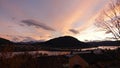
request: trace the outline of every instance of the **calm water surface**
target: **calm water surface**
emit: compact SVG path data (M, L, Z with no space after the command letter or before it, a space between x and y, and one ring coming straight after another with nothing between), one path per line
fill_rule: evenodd
M47 54L48 56L55 55L66 55L71 53L67 51L29 51L27 52L10 52L0 53L0 56L4 55L9 57L10 56L18 55L21 54L28 53L32 55L41 54Z

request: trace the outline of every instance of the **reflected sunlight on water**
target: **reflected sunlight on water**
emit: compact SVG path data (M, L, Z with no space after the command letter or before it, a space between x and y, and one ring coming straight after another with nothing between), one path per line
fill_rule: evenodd
M47 54L48 56L55 55L66 55L71 53L67 51L28 51L26 52L10 52L0 53L0 56L5 55L8 57L11 56L9 57L16 55L27 53L32 55L41 54Z

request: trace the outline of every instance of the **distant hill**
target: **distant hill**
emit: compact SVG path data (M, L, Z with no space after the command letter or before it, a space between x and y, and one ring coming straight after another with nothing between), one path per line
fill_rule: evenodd
M87 42L88 44L100 46L120 46L120 41L100 41L98 42L95 41L91 42Z
M12 42L6 39L0 38L0 45L3 44L12 44Z
M43 43L43 45L48 47L52 47L55 48L53 47L58 48L88 48L92 46L87 43L82 42L73 37L69 36L62 36L64 37L60 37L49 40Z
M14 49L12 49L16 46L13 45L14 43L6 39L0 38L0 53L2 51L6 51L4 52L9 51L14 51Z
M64 50L64 48L67 49L77 49L82 48L80 49L84 48L88 48L102 46L120 46L120 41L103 41L95 42L97 41L91 42L82 42L75 38L70 36L62 36L64 37L60 37L52 39L49 40L44 42L42 41L38 41L24 42L16 42L18 43L12 42L6 39L0 38L0 49L2 49L4 47L9 47L5 45L11 44L10 45L11 47L11 45L15 47L14 50L15 51L27 51L38 50L42 50L40 49L45 50L57 50L58 48L58 51L60 47L61 48Z

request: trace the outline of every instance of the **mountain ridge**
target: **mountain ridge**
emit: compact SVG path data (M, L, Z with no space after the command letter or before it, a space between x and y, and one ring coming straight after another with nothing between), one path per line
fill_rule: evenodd
M61 36L63 37L59 37L57 38L51 39L43 43L44 46L51 47L59 47L57 48L61 47L62 49L62 47L67 48L86 48L90 47L90 44L84 43L86 42L82 42L75 38L71 36Z
M0 44L10 44L14 42L11 42L11 41L0 37Z

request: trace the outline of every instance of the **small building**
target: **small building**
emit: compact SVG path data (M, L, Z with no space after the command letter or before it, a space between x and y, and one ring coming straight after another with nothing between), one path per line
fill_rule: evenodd
M113 62L115 58L115 56L106 54L102 54L88 53L81 53L83 54L78 54L74 55L69 58L69 68L85 68L89 67L94 68L92 67L99 68L104 68L111 65L111 62Z
M78 55L75 55L69 58L69 68L84 68L88 67L89 64L82 58Z

